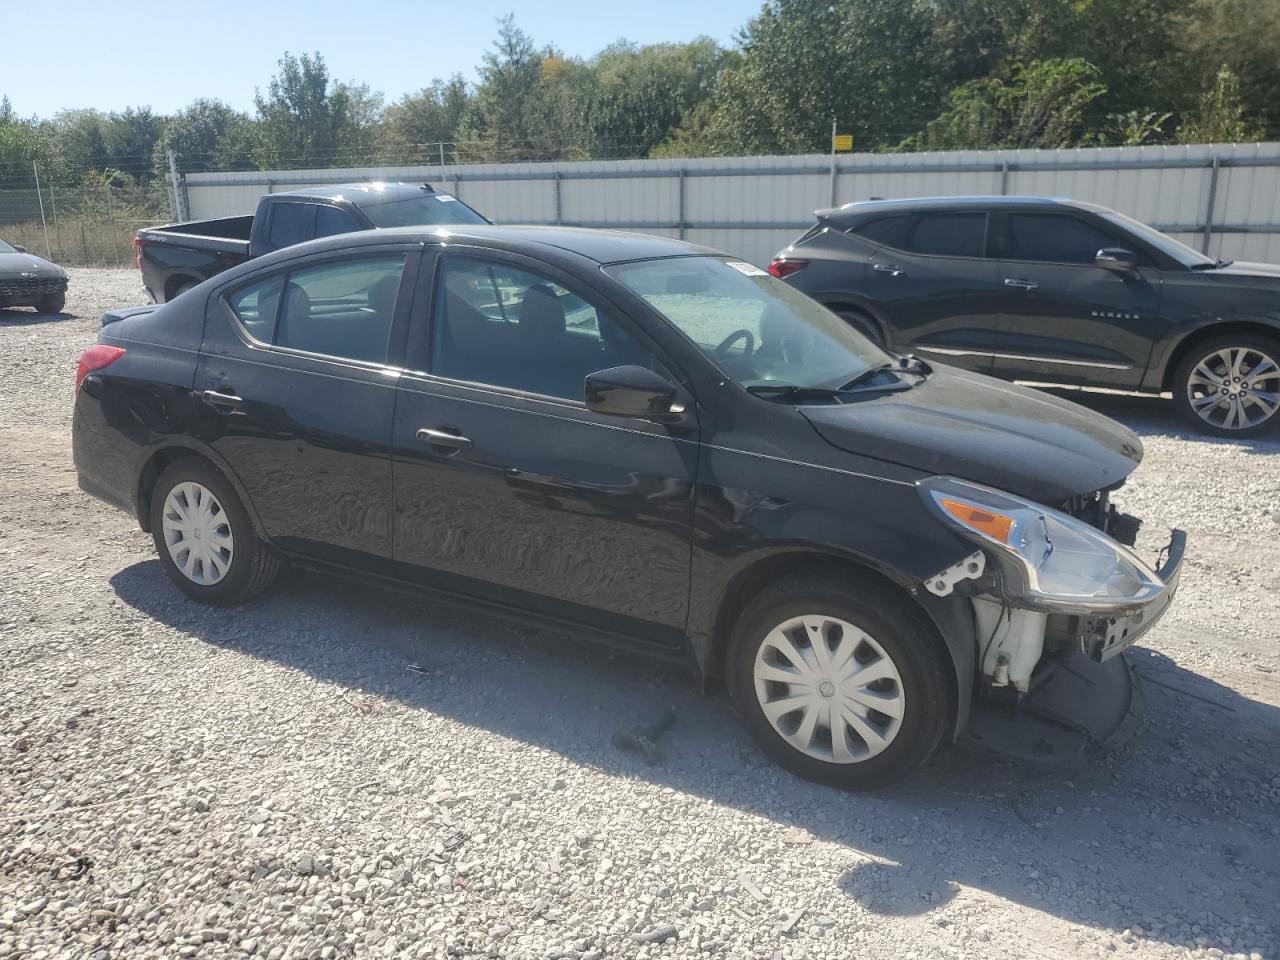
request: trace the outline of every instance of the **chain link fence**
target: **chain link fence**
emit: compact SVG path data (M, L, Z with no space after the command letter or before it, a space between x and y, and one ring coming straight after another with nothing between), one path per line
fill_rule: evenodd
M168 222L171 218L168 191L162 182L136 183L130 180L105 180L99 183L61 184L43 182L37 187L0 189L0 238L64 266L131 266L134 262L133 236L140 227Z

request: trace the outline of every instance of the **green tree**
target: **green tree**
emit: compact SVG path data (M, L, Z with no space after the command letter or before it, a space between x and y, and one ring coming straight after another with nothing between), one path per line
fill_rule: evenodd
M1248 142L1261 139L1262 132L1260 127L1246 118L1241 98L1239 80L1228 67L1223 66L1218 72L1212 84L1202 95L1199 110L1188 118L1178 129L1178 139L1184 143L1223 143Z
M451 159L459 125L472 95L460 74L446 80L434 79L430 85L413 94L406 95L386 109L382 134L383 146L401 162L436 162L440 155L438 144L445 143L447 159Z
M156 174L163 175L168 171L167 150L172 149L177 153L181 169L186 172L197 172L253 169L251 154L253 143L252 123L247 115L218 100L201 98L168 119L153 155L153 168Z
M1216 85L1218 72L1225 66L1238 78L1238 93L1245 115L1257 118L1265 133L1274 136L1280 129L1280 0L1197 0L1180 25L1178 36L1187 51L1187 71L1193 73L1203 89Z
M936 110L940 89L935 60L931 14L926 6L901 0L770 0L739 35L740 57L723 74L715 90L712 113L704 133L714 153L827 151L833 118L863 146L874 147L895 143Z
M101 122L101 133L106 167L127 173L135 179L146 179L150 175L154 150L163 133L165 119L155 116L149 107L128 108L121 113L109 113Z
M351 143L356 122L353 118L350 91L345 85L331 84L328 70L320 54L293 56L286 52L278 63L279 71L270 81L265 96L260 90L254 94L258 116L253 157L261 168L330 166Z
M901 145L906 149L949 150L997 148L1059 148L1080 145L1090 134L1085 119L1088 108L1106 93L1106 88L1099 80L1100 70L1082 59L1036 61L1026 64L1013 64L1003 75L984 78L961 85L950 94L943 114Z

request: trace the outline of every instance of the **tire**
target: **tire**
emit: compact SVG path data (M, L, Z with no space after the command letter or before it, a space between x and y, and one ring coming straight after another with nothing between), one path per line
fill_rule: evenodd
M868 315L860 311L845 309L834 310L838 316L877 346L883 348L887 346L884 336L878 324Z
M38 313L46 314L61 314L65 306L65 293L52 294L42 299L37 306Z
M233 605L245 602L268 588L280 572L282 561L257 535L245 508L229 482L206 461L186 457L169 465L157 479L150 504L151 531L161 562L174 584L191 598L211 605ZM169 539L192 544L187 550L170 550ZM177 509L166 510L172 493L177 501ZM212 497L212 501L203 500L204 493Z
M1260 334L1228 334L1198 344L1185 355L1176 368L1171 386L1175 402L1183 419L1200 431L1223 437L1247 437L1265 433L1280 424L1280 341ZM1211 401L1215 395L1221 398L1216 404Z
M175 299L198 285L196 281L187 281L179 284L170 296L167 297L166 302L171 302Z
M903 779L921 767L942 741L954 709L949 661L935 630L909 601L886 591L884 585L868 578L842 576L840 580L795 575L767 588L745 607L734 626L727 667L731 694L746 726L762 750L779 765L802 778L846 789L873 789ZM761 670L803 675L778 654L776 629L785 625L794 651L812 668L819 651L800 637L825 637L827 651L845 660L847 669L828 670L827 676L838 678L828 684L821 671L808 673L818 682L783 683L759 676ZM831 724L830 708L837 703L858 717L862 726L886 741L882 746L858 733L853 721L843 723L845 753L838 763L837 734ZM777 727L763 704L803 696L812 706L777 715ZM868 669L893 676L860 685L848 672ZM794 738L803 740L808 722L809 748L804 750L785 737L789 728ZM874 695L890 713L865 706ZM819 715L810 724L810 712Z

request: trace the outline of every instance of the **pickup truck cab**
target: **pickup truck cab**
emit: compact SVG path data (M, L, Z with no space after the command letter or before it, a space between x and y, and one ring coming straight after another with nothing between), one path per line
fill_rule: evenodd
M255 214L185 222L139 230L134 240L137 262L149 300L163 304L199 283L234 266L267 253L313 239L352 232L393 227L444 224L484 224L490 221L458 199L428 184L372 183L318 186L261 196Z

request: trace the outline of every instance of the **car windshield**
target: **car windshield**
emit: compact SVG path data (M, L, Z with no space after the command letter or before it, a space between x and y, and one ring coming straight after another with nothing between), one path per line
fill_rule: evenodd
M755 266L741 261L699 256L635 262L610 266L606 271L657 310L716 363L723 372L743 387L787 387L837 389L871 368L887 362L889 356L823 306Z
M1 238L0 241L0 253L17 252L15 248Z
M1185 244L1139 221L1112 210L1100 208L1093 208L1102 218L1127 231L1134 234L1153 247L1187 267L1213 265L1216 261Z
M360 208L377 228L390 228L404 226L448 224L480 224L487 223L486 219L456 198L442 193L423 194L423 195L373 204L361 203Z

